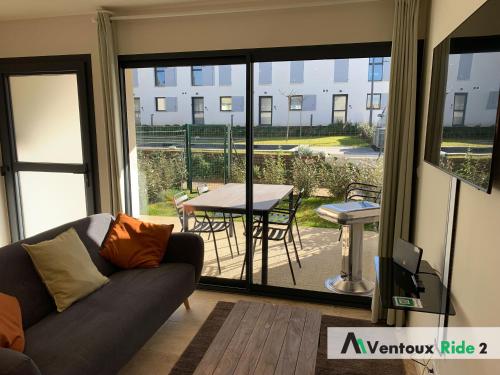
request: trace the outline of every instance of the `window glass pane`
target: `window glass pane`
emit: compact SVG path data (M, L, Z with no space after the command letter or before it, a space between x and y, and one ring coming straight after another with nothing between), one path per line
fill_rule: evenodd
M261 107L261 111L272 111L272 98L270 97L261 97L261 102L260 100Z
M232 109L232 97L221 97L221 111L231 111Z
M156 86L165 86L166 84L166 78L165 69L163 68L156 68L155 71L155 82Z
M381 105L381 94L373 94L373 109L380 109ZM367 97L367 101L366 106L369 110L371 107L371 94L368 94Z
M203 67L201 66L193 66L192 69L192 85L197 86L199 86L203 85Z
M183 229L182 208L173 204L177 197L185 197L189 200L198 196L198 187L208 187L202 192L207 193L223 188L228 183L244 183L246 174L246 68L245 64L233 64L224 66L173 66L166 69L166 88L153 88L154 66L135 69L125 69L125 85L128 115L127 120L129 160L130 202L131 213L145 221L163 224L175 224L174 231L179 232ZM188 231L198 233L196 228L200 228L205 245L205 254L202 275L239 281L245 252L245 238L242 218L240 213L234 215L234 225L227 227L224 223L223 212L209 213L210 220L214 223L215 239L203 215L204 211L197 212L198 222L192 216L188 223ZM133 121L133 111L137 105L132 98L140 99L142 124ZM133 70L139 71L139 86L134 88L132 80ZM239 192L240 208L245 206L245 187ZM163 111L156 111L156 98L160 98L158 104ZM230 232L230 248L225 228ZM229 85L220 87L222 71L222 83ZM254 116L258 122L258 110ZM287 102L282 110L287 111ZM229 216L225 216L226 222L229 223Z
M460 94L456 94L455 96L454 109L457 110L461 111L465 110L465 107L466 95Z
M193 102L194 110L194 111L198 112L202 112L204 111L203 102L203 98L194 98Z
M343 95L338 95L334 97L334 109L337 110L344 110L346 109L347 97Z
M376 137L371 137L360 131L365 123L381 129L384 125L379 119L380 110L366 111L367 93L372 94L372 83L367 81L368 57L343 60L345 69L342 75L336 73L338 60L320 59L304 61L303 83L290 82L288 73L293 65L290 61L271 61L275 74L271 84L261 85L261 63L254 64L254 85L253 89L254 125L258 125L253 132L254 142L253 166L254 198L259 196L259 188L289 187L294 196L292 200L282 196L277 199L277 210L269 216L272 237L266 250L264 242L257 238L253 261L253 282L257 284L311 291L339 293L349 292L341 277L349 272L346 260L342 255L349 253L350 243L363 241L363 258L362 275L365 280L358 285L374 285L375 276L372 260L378 249L378 236L376 225L358 226L356 235L347 228L341 233L341 226L318 215L317 210L320 206L345 201L347 186L353 182L364 182L381 187L384 153L366 146L383 147L383 131ZM387 94L389 89L389 81L373 83L374 94ZM294 237L289 239L284 232L288 225ZM297 222L291 221L289 214L295 210ZM338 136L344 138L341 143L350 147L338 147ZM380 106L380 95L375 95L375 106ZM260 236L263 230L261 224L254 233ZM377 200L378 193L376 188L370 200ZM361 193L354 188L351 197ZM371 61L382 63L381 56ZM343 174L348 177L342 179L337 178ZM361 173L351 173L353 168ZM338 283L339 289L334 290Z
M83 163L81 136L80 116L78 95L77 78L76 74L55 74L53 75L13 76L9 78L18 160L25 162L72 163Z
M301 110L302 108L302 96L291 96L290 99L290 110Z
M158 97L160 98L156 98L156 110L159 111L166 111L166 98L162 97Z
M272 113L270 112L261 112L260 117L260 124L263 125L271 125L272 123Z
M334 123L341 122L345 122L345 112L343 111L334 111L333 120Z
M26 238L49 229L87 216L85 185L84 176L79 174L63 173L29 172L20 172L19 174L24 224Z
M453 125L460 125L464 124L464 112L462 111L454 111L453 114Z

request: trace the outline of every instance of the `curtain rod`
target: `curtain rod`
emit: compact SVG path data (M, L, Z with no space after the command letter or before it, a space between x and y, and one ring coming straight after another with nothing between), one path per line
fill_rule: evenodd
M305 8L331 6L345 4L377 2L381 0L339 0L334 2L322 0L324 1L316 1L293 4L266 5L260 6L250 6L242 8L228 9L218 9L196 10L192 10L175 12L152 14L127 15L121 16L116 15L109 18L113 21L122 21L147 19L170 18L192 16L211 15L255 12L271 10L279 10Z

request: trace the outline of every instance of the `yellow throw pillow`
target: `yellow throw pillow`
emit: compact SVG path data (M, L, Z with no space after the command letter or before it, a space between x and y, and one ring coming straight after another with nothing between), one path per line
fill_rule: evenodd
M89 254L74 228L70 228L53 239L45 241L32 245L22 244L30 256L38 272L50 293L54 299L58 312L62 312L67 308L80 299L88 295L110 281L109 279L101 274L96 267L91 259Z

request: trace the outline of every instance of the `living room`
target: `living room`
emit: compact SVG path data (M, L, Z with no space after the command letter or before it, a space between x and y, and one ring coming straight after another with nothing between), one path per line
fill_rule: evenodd
M5 1L0 12L0 247L0 374L185 374L189 373L468 374L494 374L499 359L493 334L499 326L495 291L499 208L497 168L499 31L494 18L499 8L499 0L452 1L448 0L272 0L177 0L49 1ZM428 344L459 333L464 341L488 342L488 354L467 358L440 353L359 358L356 350L336 353L335 329L352 326L357 337L385 328L389 334L402 327L428 332Z

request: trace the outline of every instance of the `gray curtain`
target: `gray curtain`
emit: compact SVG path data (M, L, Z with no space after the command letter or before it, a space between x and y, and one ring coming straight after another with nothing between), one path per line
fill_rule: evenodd
M418 18L419 0L395 0L395 8L392 43L388 114L385 144L384 173L380 228L379 249L379 257L392 257L394 239L402 238L408 240L411 202L415 124L417 77L417 64ZM379 292L376 288L372 302L372 321L377 321L387 315L387 324L403 325L405 316L400 312L390 311L386 312L381 308Z
M110 194L110 204L113 215L123 211L122 202L122 187L123 167L121 127L121 117L119 97L118 70L117 58L115 47L113 30L110 18L110 13L106 11L99 11L97 14L97 24L100 64L104 101L105 128L107 137L108 167Z

